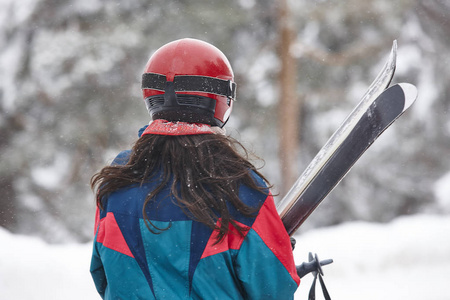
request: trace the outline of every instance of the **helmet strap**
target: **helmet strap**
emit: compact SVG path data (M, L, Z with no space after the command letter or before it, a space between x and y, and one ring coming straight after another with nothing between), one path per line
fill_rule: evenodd
M164 105L162 106L171 106L169 107L177 106L178 104L177 98L174 87L174 83L170 81L166 81L165 86L164 101Z
M236 84L230 80L225 80L217 78L204 76L178 75L173 78L174 91L183 92L189 91L196 92L194 91L214 94L224 96L231 100L236 100ZM165 75L150 73L144 73L142 76L142 89L153 89L162 91L163 89L167 89L166 80L167 80Z

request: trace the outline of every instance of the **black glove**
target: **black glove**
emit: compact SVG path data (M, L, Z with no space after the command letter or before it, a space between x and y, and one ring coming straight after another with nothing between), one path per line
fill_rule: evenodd
M293 251L295 248L296 242L295 238L291 237L290 238L292 249Z

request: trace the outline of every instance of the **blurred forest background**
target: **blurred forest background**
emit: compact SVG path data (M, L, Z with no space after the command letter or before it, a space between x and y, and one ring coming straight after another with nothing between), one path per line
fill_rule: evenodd
M150 55L163 44L179 38L189 37L202 39L215 45L227 55L233 67L238 85L238 98L227 130L266 161L261 170L275 186L280 200L284 192L283 185L299 175L359 100L386 60L394 38L399 42L397 69L393 82L411 82L419 88L419 100L368 151L349 174L304 225L301 230L355 220L386 222L398 216L420 213L450 214L450 136L449 103L450 3L445 0L365 0L291 0L286 9L282 0L231 0L227 1L189 0L168 1L162 0L0 0L0 225L13 232L40 236L49 242L88 241L93 237L94 197L88 183L93 173L112 160L118 151L129 148L137 137L137 130L150 121L139 91L141 73ZM278 110L286 88L280 88L280 79L283 69L282 53L291 55L289 77L294 83L294 92L287 95L298 104L292 117ZM282 142L281 125L296 135L288 149L278 146ZM288 150L296 161L291 176L281 162L287 154L281 150ZM283 52L286 41L293 43ZM283 27L289 35L283 37Z

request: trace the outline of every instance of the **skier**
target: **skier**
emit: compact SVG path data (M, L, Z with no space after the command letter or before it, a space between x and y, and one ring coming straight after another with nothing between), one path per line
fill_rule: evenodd
M103 299L292 299L300 281L294 262L290 239L277 213L267 181L247 159L247 153L241 144L225 134L223 127L231 114L236 94L233 71L227 59L219 49L203 41L192 39L181 39L165 45L151 55L142 78L143 97L152 120L148 126L141 129L139 138L131 150L121 152L111 164L92 176L92 187L97 190L97 207L94 244L90 271L98 291Z

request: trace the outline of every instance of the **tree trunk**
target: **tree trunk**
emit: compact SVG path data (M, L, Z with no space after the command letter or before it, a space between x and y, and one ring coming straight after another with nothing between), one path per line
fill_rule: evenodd
M279 137L280 135L279 146L279 155L281 170L281 177L282 183L280 189L281 196L285 194L295 181L299 173L297 159L298 155L299 143L300 111L300 102L298 98L296 89L297 83L297 63L290 50L295 37L288 5L287 0L279 0L278 25L279 23L279 54L281 65L279 76L279 87L280 89L278 111Z

